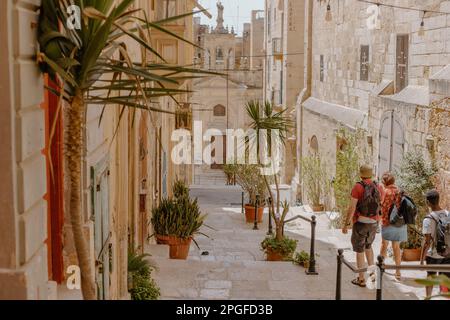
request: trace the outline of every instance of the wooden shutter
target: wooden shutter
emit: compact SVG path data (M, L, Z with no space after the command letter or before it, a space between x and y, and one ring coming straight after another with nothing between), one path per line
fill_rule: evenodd
M408 85L408 67L409 45L409 35L397 35L396 59L396 92L400 92L402 90Z
M369 54L370 54L368 45L363 45L361 46L360 67L360 80L363 81L368 81L369 79Z

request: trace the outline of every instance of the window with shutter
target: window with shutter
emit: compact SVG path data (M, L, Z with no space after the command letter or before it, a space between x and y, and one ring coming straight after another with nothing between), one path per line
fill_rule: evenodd
M396 92L399 92L405 88L408 84L408 67L409 45L409 35L397 35L396 59L396 82L395 84Z
M363 81L368 81L369 79L369 46L367 45L362 45L361 48L360 67L360 80Z

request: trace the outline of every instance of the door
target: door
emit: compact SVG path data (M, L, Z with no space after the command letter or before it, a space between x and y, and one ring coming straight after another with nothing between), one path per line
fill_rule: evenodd
M380 135L379 160L378 176L381 177L386 171L394 172L399 169L403 159L405 142L403 126L399 118L395 114L393 110L384 115L381 122Z
M214 135L211 139L211 143L214 144L214 149L212 150L211 157L213 161L211 168L213 170L223 170L224 165L226 161L227 153L227 137L228 136L224 135L221 137L219 135L219 139L222 141L215 144L216 138ZM218 156L217 160L216 158L216 153ZM220 162L222 163L217 163L216 161ZM219 156L222 154L222 157Z
M109 203L109 169L106 161L103 161L91 169L92 189L92 202L94 226L94 245L96 261L96 280L99 300L109 300L110 276L112 267L111 262L112 247L110 245L110 240Z

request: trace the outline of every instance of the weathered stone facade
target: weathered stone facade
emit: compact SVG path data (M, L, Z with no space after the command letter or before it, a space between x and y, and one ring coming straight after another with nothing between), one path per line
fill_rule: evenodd
M43 77L33 59L37 49L37 42L34 27L38 19L37 9L41 1L16 1L8 0L0 2L0 41L2 48L0 55L0 94L2 98L0 105L0 129L2 140L0 163L0 234L0 299L50 299L56 295L56 286L48 280L47 249L47 204L44 198L46 191L46 166L45 157L42 152L45 146L45 120L44 113L40 106L44 99Z
M309 153L311 140L319 142L319 151L328 163L332 174L335 169L336 157L336 130L342 125L352 128L359 126L367 130L367 141L372 152L373 164L378 176L389 170L393 171L398 168L405 152L419 149L426 158L431 160L433 155L429 149L430 136L438 137L437 131L430 128L430 121L435 113L432 103L437 99L448 97L447 89L434 93L432 78L450 63L450 50L449 46L450 20L447 15L428 12L424 15L424 35L419 33L423 12L379 6L380 25L371 28L369 22L372 14L369 4L352 1L331 2L332 21L326 21L327 2L322 1L308 1L307 10L312 6L312 17L307 35L310 31L311 63L307 65L306 73L311 72L310 86L311 96L299 107L302 114L302 155ZM450 1L411 1L402 1L401 6L447 12L450 7ZM436 157L438 167L446 168L444 163ZM401 53L405 55L406 62L398 60ZM401 42L405 38L404 49Z

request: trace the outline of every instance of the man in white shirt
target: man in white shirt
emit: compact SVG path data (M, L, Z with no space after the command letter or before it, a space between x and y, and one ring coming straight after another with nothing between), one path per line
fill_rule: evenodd
M424 236L424 242L421 253L421 264L423 265L425 260L428 265L450 264L450 258L443 257L438 254L436 248L436 237L437 221L448 216L449 215L448 211L444 210L440 207L440 196L438 190L431 190L426 194L427 204L431 210L431 214L424 219L422 232ZM427 297L432 296L433 286L427 286L426 291ZM436 275L436 272L428 272L429 277ZM450 273L445 273L446 276L450 277Z

